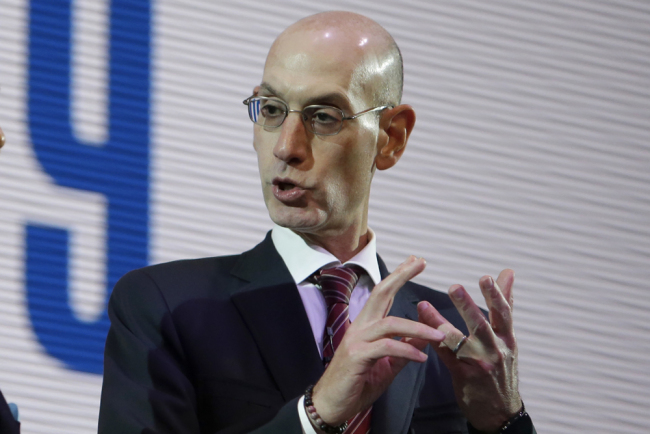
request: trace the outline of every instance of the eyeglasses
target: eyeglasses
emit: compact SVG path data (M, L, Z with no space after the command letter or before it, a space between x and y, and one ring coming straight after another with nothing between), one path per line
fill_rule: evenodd
M345 120L352 120L365 114L393 107L386 105L368 109L355 114L351 116L345 116L344 112L340 109L335 107L322 105L311 105L306 107L302 110L290 110L287 104L278 98L272 97L251 96L242 102L248 106L248 111L251 121L266 128L276 128L281 126L288 114L294 112L300 114L305 124L307 129L317 135L324 136L330 136L338 134L341 130Z

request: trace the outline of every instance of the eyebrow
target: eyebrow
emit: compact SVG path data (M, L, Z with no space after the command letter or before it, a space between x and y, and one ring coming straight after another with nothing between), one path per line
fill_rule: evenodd
M314 105L331 105L345 110L349 110L352 108L349 100L341 94L336 92L332 92L311 97L305 102L305 106ZM260 93L262 90L271 95L281 98L280 93L274 89L271 85L263 81L260 86Z
M279 94L272 86L265 82L262 82L260 86L260 91L265 90L270 94L276 96Z

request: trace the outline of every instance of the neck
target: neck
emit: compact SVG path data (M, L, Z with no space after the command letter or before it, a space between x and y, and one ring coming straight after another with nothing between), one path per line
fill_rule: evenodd
M343 263L354 257L358 253L368 244L369 238L368 230L366 225L361 225L364 227L351 227L342 232L332 233L321 235L307 233L295 232L309 243L320 246L328 251Z

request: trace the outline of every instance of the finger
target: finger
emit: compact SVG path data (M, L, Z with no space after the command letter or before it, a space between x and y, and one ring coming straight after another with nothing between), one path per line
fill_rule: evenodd
M422 339L416 338L405 337L400 340L411 345L412 345L421 351L423 351L429 343L429 340Z
M447 320L428 302L423 301L418 304L419 321L429 325L444 333L445 335L444 341L439 345L433 345L434 348L445 348L450 351L458 345L465 335Z
M1 128L0 129L0 148L2 148L4 146L5 142L5 136Z
M423 301L418 304L419 320L430 325L438 324L438 330L445 331L447 338L439 345L432 344L432 347L446 366L451 370L461 367L460 361L470 363L471 365L473 359L485 355L484 351L481 346L477 348L476 343L472 341L473 337L467 337L459 348L455 354L453 351L465 337L464 333L457 329L438 312L430 303Z
M421 301L417 306L418 311L419 321L432 327L438 329L444 325L448 325L452 327L448 320L441 315L429 302L425 301Z
M447 334L448 336L445 341L438 345L432 344L431 346L448 369L453 372L461 367L461 363L460 356L464 354L465 349L461 348L459 351L459 356L452 351L464 335L458 330L454 328L449 323L441 325L441 327L448 327ZM462 346L466 347L467 342Z
M475 336L484 343L494 344L494 334L490 325L481 311L466 291L462 285L452 285L449 290L450 297L467 326L471 336Z
M408 361L423 362L427 361L428 355L419 349L409 343L389 338L386 338L368 343L364 353L364 357L371 360L377 360L385 357L389 357L399 359L403 359L403 361L393 360L392 364L398 367L403 367Z
M490 323L495 333L501 335L510 333L512 329L512 322L511 307L499 288L491 276L483 276L479 281L480 288L489 308Z
M499 275L496 282L497 284L511 308L513 307L513 295L512 290L514 282L515 274L513 270L509 269L504 269Z
M383 338L399 336L401 337L418 338L424 340L436 342L440 342L444 340L446 336L444 332L440 331L425 324L403 318L389 316L377 322L367 329L366 334L362 339L369 341L375 341Z
M458 369L461 362L457 356L452 352L452 350L445 345L439 346L432 346L432 347L438 356L449 370L453 372L454 370Z
M411 345L420 351L424 352L424 349L429 345L429 341L427 340L416 338L402 338L401 342ZM391 358L390 363L394 373L398 372L411 360L403 358Z
M392 305L393 299L398 290L408 281L422 272L427 264L424 259L411 256L404 262L392 273L378 284L372 291L364 307L355 320L364 322L374 320L378 320L386 316Z

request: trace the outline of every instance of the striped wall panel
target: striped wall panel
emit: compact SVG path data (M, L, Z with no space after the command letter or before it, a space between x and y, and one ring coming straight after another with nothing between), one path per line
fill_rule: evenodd
M175 259L236 253L255 245L271 226L261 199L250 122L241 102L260 81L265 55L274 37L295 19L326 9L352 10L375 18L394 35L405 57L405 103L413 105L419 117L405 156L394 169L377 174L371 200L370 223L378 235L378 251L392 268L411 253L426 257L429 265L417 281L444 290L453 283L462 283L478 298L477 278L509 266L518 272L515 296L522 394L540 433L642 432L650 425L649 321L650 298L650 5L642 0L452 2L415 0L400 2L332 0L328 3L194 0L176 1L3 0L0 10L0 123L9 141L0 154L0 388L8 399L19 404L24 433L90 433L96 430L101 381L101 340L107 291L124 269Z

